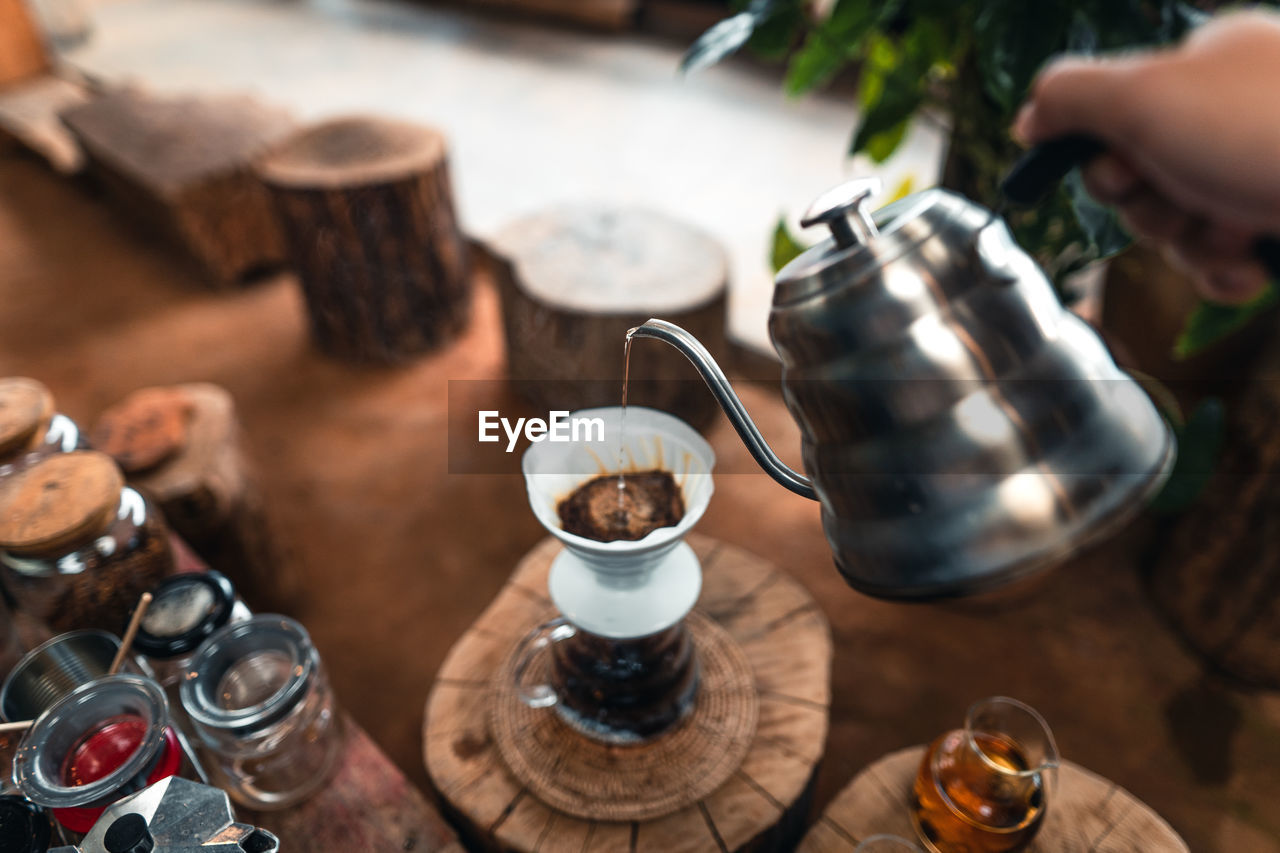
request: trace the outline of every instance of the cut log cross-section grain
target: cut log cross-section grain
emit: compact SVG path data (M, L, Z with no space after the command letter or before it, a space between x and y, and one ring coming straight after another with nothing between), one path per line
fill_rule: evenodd
M772 565L740 549L693 534L688 539L704 568L703 590L695 611L730 637L749 663L758 714L753 737L741 762L721 786L646 819L615 820L616 805L601 804L597 819L552 808L505 766L491 726L492 709L504 682L494 682L516 641L553 611L546 587L550 565L561 546L549 538L527 554L496 599L453 648L441 668L427 704L424 726L425 760L433 783L469 844L476 849L580 853L647 851L674 853L713 850L769 851L791 849L803 831L816 767L825 746L830 694L831 637L824 615L804 589ZM620 763L653 746L617 747L608 760ZM686 775L680 763L653 762L654 774ZM565 728L565 750L573 749L581 736ZM650 784L661 788L668 780L654 776ZM591 807L581 802L572 805L575 812Z
M302 131L260 161L257 171L273 196L304 296L315 343L326 353L355 362L395 363L442 346L467 324L471 296L467 247L456 219L443 136L430 128L385 119L349 118L327 122Z
M713 237L696 227L650 210L574 204L524 218L502 229L487 245L497 260L495 274L501 298L507 351L507 371L516 391L538 411L565 410L620 404L624 346L626 330L654 317L672 322L693 333L716 358L727 355L725 316L728 269L725 251ZM709 423L719 408L684 355L664 344L640 340L631 350L629 402L668 411L699 427Z
M1160 816L1114 783L1072 763L1065 761L1058 771L1056 786L1052 788L1043 824L1026 853L1188 853L1187 845ZM910 791L926 748L918 745L885 756L859 773L833 800L799 845L798 853L851 853L861 841L872 835L889 834L912 840L916 838L908 808Z

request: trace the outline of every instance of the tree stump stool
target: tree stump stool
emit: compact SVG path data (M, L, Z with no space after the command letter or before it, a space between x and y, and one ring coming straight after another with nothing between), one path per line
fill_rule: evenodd
M224 388L206 382L182 385L139 389L101 414L90 435L93 446L114 457L132 485L149 495L159 505L170 527L212 567L226 575L255 610L292 610L299 585L289 562L283 558L240 441L240 428L232 396Z
M87 170L131 213L139 217L150 230L170 235L197 260L214 286L232 286L247 277L279 266L285 258L283 241L267 195L251 172L251 161L295 127L287 113L244 96L212 97L159 97L132 89L106 94L60 113L84 153Z
M740 549L694 533L687 538L704 568L703 590L689 623L697 638L699 620L714 624L746 658L750 674L746 684L756 703L756 726L741 762L715 790L670 804L653 816L620 821L608 803L574 805L574 815L541 801L533 788L555 783L554 773L590 773L606 786L608 777L645 765L649 789L690 784L680 756L650 761L652 752L665 750L664 741L681 737L681 728L647 745L608 747L590 742L561 723L551 709L541 709L547 720L530 726L531 750L546 750L549 730L557 729L564 756L535 787L520 781L504 762L493 726L495 704L508 697L504 663L521 636L555 612L546 592L549 567L561 546L553 539L544 540L524 558L494 602L454 646L439 672L427 704L424 725L426 767L441 798L469 845L479 849L583 853L602 851L766 851L790 849L802 833L817 765L827 737L832 642L824 615L804 589L772 565ZM632 789L636 802L652 800L649 791ZM584 809L598 808L598 818L583 816Z
M503 229L488 245L495 258L507 350L507 370L517 392L539 412L620 405L625 331L655 317L676 323L696 335L714 356L726 355L725 317L728 269L725 251L713 237L694 227L661 214L640 209L579 205L558 208L517 221ZM697 427L707 426L719 409L691 364L679 352L666 345L641 342L631 350L629 402L669 411Z
M1187 845L1160 816L1116 784L1068 761L1059 768L1057 789L1051 792L1043 825L1028 849L1028 853L1188 853ZM908 810L911 788L925 752L925 746L915 746L886 755L862 771L840 792L804 838L798 853L849 853L867 836L883 833L897 835L919 844Z
M351 361L393 363L442 346L464 327L469 316L471 295L467 246L456 219L443 136L434 130L398 121L370 118L348 118L331 121L301 131L259 162L258 173L273 195L294 267L300 279L315 342L325 352Z

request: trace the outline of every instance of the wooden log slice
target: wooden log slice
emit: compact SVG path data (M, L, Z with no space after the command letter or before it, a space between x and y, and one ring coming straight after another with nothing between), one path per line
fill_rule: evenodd
M325 352L351 361L393 363L442 346L464 327L469 316L471 294L467 248L455 215L444 136L430 128L378 118L345 118L304 129L259 162L258 173L271 192L285 232L292 261L300 279L315 342Z
M490 729L504 764L535 798L557 810L589 820L636 821L658 818L710 795L736 772L755 735L758 705L750 664L734 640L711 620L695 611L685 620L698 656L700 676L698 701L691 715L666 735L641 748L604 744L573 731L556 714L528 707L508 685L513 684L518 646L499 668L492 687ZM543 656L527 675L531 683L549 683L548 656ZM542 621L557 616L552 608Z
M252 160L293 129L293 122L285 112L243 96L211 97L163 97L121 89L65 111L60 115L84 152L87 168L130 213L139 216L147 227L170 235L202 265L213 285L228 286L261 271L280 265L285 258L284 246L268 196L251 171Z
M507 371L518 393L540 412L620 404L625 331L653 317L675 322L697 336L714 356L727 358L725 316L728 269L725 251L714 238L697 228L651 210L588 205L559 207L518 221L504 228L488 245L495 258L507 350ZM632 348L629 401L670 412L697 426L706 426L718 408L691 364L679 352L663 344L642 340Z
M1189 848L1162 818L1118 785L1068 761L1059 768L1057 790L1052 790L1043 824L1027 853L1187 853ZM890 753L865 769L838 794L801 842L798 853L849 853L866 837L877 834L892 834L919 843L908 811L911 788L926 749L922 745Z
M1280 418L1280 342L1273 337L1261 354L1256 376L1243 384L1242 393L1228 407L1228 423L1221 456L1215 463L1214 474L1196 504L1162 532L1153 561L1147 572L1148 589L1157 606L1189 645L1217 670L1254 685L1280 689L1280 552L1280 435L1274 427Z
M583 819L549 807L506 768L488 722L493 702L493 679L515 643L553 607L546 592L550 563L562 546L548 538L526 556L492 604L451 650L440 670L427 704L424 722L424 758L433 783L468 844L480 849L588 853L598 851L788 850L799 838L808 809L815 771L825 746L830 695L831 636L824 615L806 591L774 566L738 548L695 534L687 538L703 565L704 581L696 612L716 622L736 643L750 663L758 711L755 735L737 770L715 791L659 818L644 820Z
M300 582L280 546L240 440L240 426L231 393L211 383L191 383L174 386L140 389L103 412L91 432L92 445L114 456L128 475L129 483L150 496L160 507L168 524L209 564L229 578L252 607L259 610L293 610Z

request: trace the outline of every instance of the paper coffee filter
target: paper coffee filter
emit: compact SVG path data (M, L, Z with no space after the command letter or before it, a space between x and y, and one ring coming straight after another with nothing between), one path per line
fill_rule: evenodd
M647 407L627 406L624 436L621 407L605 407L572 412L570 419L600 419L604 426L604 441L553 442L548 440L529 445L522 462L530 503L536 517L547 529L567 544L594 550L626 551L657 546L681 538L700 519L713 493L712 469L715 461L714 451L696 430L672 415ZM638 541L597 542L563 531L557 511L558 504L582 484L601 475L618 473L620 457L622 472L661 469L670 472L681 489L686 514L677 526L657 529ZM599 435L597 427L590 432L593 439ZM585 430L580 427L580 436L585 436Z

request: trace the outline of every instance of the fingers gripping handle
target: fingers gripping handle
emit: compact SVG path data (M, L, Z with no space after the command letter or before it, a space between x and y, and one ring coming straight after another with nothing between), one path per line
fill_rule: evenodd
M1024 207L1036 205L1061 181L1072 168L1085 164L1105 151L1106 146L1100 139L1086 134L1073 134L1042 143L1034 147L1019 159L1001 182L1000 190L1005 199L1013 205Z
M553 686L546 682L530 685L525 683L531 666L554 643L568 639L576 635L576 629L563 617L558 617L536 627L521 640L516 652L516 659L512 674L512 683L520 698L528 707L537 708L551 707L557 703L558 697Z
M1023 207L1035 205L1043 199L1072 168L1085 165L1106 150L1106 144L1099 138L1086 134L1071 134L1042 143L1034 147L1018 160L1000 184L1001 193L1010 204ZM1261 263L1273 280L1280 280L1280 238L1270 235L1262 235L1255 241L1252 252L1256 260Z

